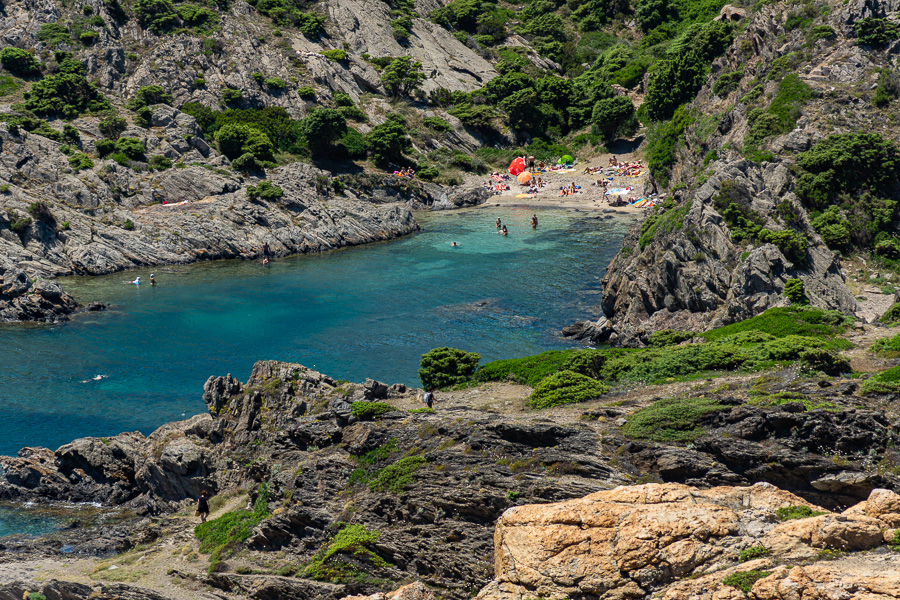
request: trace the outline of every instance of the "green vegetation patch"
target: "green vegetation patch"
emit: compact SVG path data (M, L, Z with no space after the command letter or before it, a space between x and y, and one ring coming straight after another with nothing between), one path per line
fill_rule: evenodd
M739 558L740 562L745 562L767 556L770 552L768 549L760 545L752 546L739 551Z
M567 370L563 370L546 377L536 386L528 401L528 405L534 408L548 408L562 404L583 402L595 399L608 392L610 388L601 382L586 376Z
M425 389L443 388L466 383L475 371L481 358L479 354L448 347L440 347L432 350L422 355L418 375Z
M257 499L252 510L242 509L226 513L217 518L198 525L194 528L195 535L200 543L200 552L212 554L211 558L213 562L233 554L238 545L246 541L255 527L264 519L271 515L268 511L268 486L264 484L260 487Z
M848 341L834 338L845 332L847 327L853 324L853 319L837 311L828 311L816 308L791 306L793 307L778 307L767 310L762 314L733 324L710 330L700 335L710 341L718 340L741 333L753 331L762 332L776 338L783 338L789 336L805 336L819 338L826 341L826 347L833 349L846 349L852 346Z
M57 115L65 119L73 119L84 113L105 111L113 108L108 100L100 93L95 85L88 82L84 75L84 68L82 64L66 56L60 63L58 72L33 83L29 91L23 94L25 108L37 114Z
M416 455L404 457L389 465L377 471L368 483L371 490L375 492L381 492L388 491L395 494L401 494L413 481L415 474L426 461L425 457Z
M475 379L479 381L497 381L510 380L533 387L548 376L560 371L575 351L569 350L555 350L520 358L493 361L481 367L475 375Z
M714 399L706 398L677 398L660 400L628 417L627 423L622 429L622 433L628 437L663 442L690 442L706 434L705 430L697 425L697 420L707 415L731 408Z
M781 507L776 510L776 518L781 521L785 521L801 519L823 515L827 513L820 511L815 511L808 506L804 505L799 505L797 506L793 506Z
M722 580L722 584L736 588L742 591L745 595L749 594L754 584L761 579L769 576L772 572L759 570L754 570L750 571L741 571L730 574Z
M379 537L381 533L369 529L362 525L356 524L349 524L343 526L327 546L319 551L305 568L306 577L320 581L339 582L344 580L347 573L346 565L337 560L339 555L344 554L352 556L356 560L366 560L376 566L387 567L388 563L373 551L372 547Z
M861 390L863 394L893 394L900 393L900 365L886 370L864 381Z
M353 415L362 420L373 420L378 418L389 412L398 410L389 404L382 402L374 402L360 401L351 403L351 410Z
M871 350L876 353L883 354L900 353L900 335L896 335L892 337L880 339L871 345Z
M894 325L900 322L900 302L899 302L892 305L879 319L879 321L892 325Z

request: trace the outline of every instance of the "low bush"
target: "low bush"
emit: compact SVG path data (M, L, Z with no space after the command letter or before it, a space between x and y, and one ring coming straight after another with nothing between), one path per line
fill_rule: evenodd
M734 587L742 591L745 595L749 594L754 584L759 580L769 576L772 572L759 570L753 570L751 571L742 571L733 573L725 577L722 581L723 585Z
M418 375L425 389L444 388L465 383L475 371L481 358L480 354L447 347L440 347L432 350L422 355Z
M97 90L96 86L88 82L81 72L65 72L61 71L33 83L29 91L23 95L25 99L24 104L25 108L37 114L57 115L65 119L73 119L84 113L93 112L98 112L111 109L109 101Z
M570 371L560 371L547 377L537 385L528 400L528 405L533 408L549 408L563 404L583 402L596 399L609 391L609 387L595 379Z
M863 394L895 394L900 393L900 367L893 367L865 380L863 383L861 390Z
M140 139L127 137L120 137L115 143L115 151L126 156L128 159L145 162L146 160L144 143Z
M108 139L100 139L95 142L95 148L99 156L103 158L111 154L115 151L115 141Z
M353 415L362 420L373 420L378 418L389 412L398 410L390 404L382 402L372 402L360 401L351 403L351 410Z
M223 88L221 94L222 98L222 102L226 104L231 104L239 102L243 99L243 95L241 90L230 88Z
M137 111L142 108L152 105L159 104L164 104L171 105L174 101L173 96L167 92L160 85L150 85L141 87L132 99L128 101L127 106L130 110Z
M298 96L304 99L313 99L317 96L314 88L310 86L302 86L297 88L297 92Z
M148 163L151 168L157 171L162 171L172 167L173 161L169 158L162 155L155 155L150 157Z
M259 199L269 201L274 201L282 198L284 193L282 188L274 185L268 181L262 181L256 186L248 186L247 191L247 197L252 200Z
M771 552L763 546L759 545L743 549L739 551L739 558L740 562L745 562L767 556Z
M69 157L68 161L71 168L76 172L94 167L94 163L86 154L80 153L76 153Z
M479 381L501 381L510 380L533 387L550 375L559 371L574 352L570 350L555 350L521 358L497 360L489 363L480 368L474 378Z
M41 70L41 65L35 58L32 52L13 47L6 47L0 53L0 64L8 71L13 74L21 77L25 77L39 75Z
M867 45L875 47L883 47L900 38L900 24L885 18L876 18L868 17L857 22L855 26L856 30L857 42L860 45Z
M264 80L265 87L271 90L282 90L286 88L286 82L282 78L278 77L269 77Z
M785 521L801 519L822 515L826 513L819 511L815 511L807 505L799 505L797 506L789 506L776 509L776 518L781 521Z
M677 345L685 341L693 339L697 335L693 332L687 331L678 331L669 329L654 331L650 336L648 342L648 347L661 347Z
M452 126L445 120L439 117L425 117L423 120L423 124L434 131L441 132L447 132L452 131Z
M413 481L415 474L427 460L421 456L407 456L379 470L375 474L370 480L368 485L372 491L381 492L388 491L395 494L401 494Z
M262 484L252 510L242 509L229 512L217 518L198 525L194 528L195 535L200 543L200 552L215 555L216 558L223 558L228 556L236 550L237 546L248 539L252 531L261 521L269 516L268 505L268 485Z
M691 442L707 433L697 423L698 419L720 411L730 409L727 405L721 404L714 398L674 398L661 400L629 416L621 431L626 437L663 442Z
M791 302L792 305L805 305L809 303L808 297L806 297L804 284L802 280L798 279L788 279L785 283L783 293L784 297Z
M320 51L321 55L330 60L338 62L346 60L348 56L345 50L339 49L333 49L329 50L324 50Z
M338 579L330 564L339 554L346 554L353 557L354 562L364 558L378 566L386 566L386 562L371 549L379 537L379 532L370 530L360 524L349 524L343 526L327 546L319 551L305 568L305 576L311 579L323 581L334 581Z
M893 304L879 319L880 322L886 323L892 325L900 322L900 302Z

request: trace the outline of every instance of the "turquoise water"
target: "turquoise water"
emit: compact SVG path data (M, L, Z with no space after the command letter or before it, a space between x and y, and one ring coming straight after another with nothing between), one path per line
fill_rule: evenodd
M558 330L582 316L598 313L600 279L631 221L591 219L586 213L541 211L539 229L530 229L531 210L500 208L418 215L424 231L402 239L318 255L277 259L267 268L254 261L215 261L187 267L143 269L105 277L68 279L62 283L81 301L101 300L112 305L109 311L80 315L68 324L48 326L7 325L0 328L0 454L13 454L22 446L56 447L80 436L111 436L127 430L148 433L161 424L203 412L202 387L208 376L231 373L245 382L256 360L273 359L298 362L344 380L361 381L367 377L416 385L419 356L434 347L447 345L481 353L483 361L525 355L569 346ZM122 285L139 274L145 281L153 270L159 285ZM494 222L499 215L511 233L506 239L496 233Z

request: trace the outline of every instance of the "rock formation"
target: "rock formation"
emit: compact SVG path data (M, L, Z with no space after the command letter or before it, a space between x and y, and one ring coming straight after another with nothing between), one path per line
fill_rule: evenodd
M577 500L548 505L513 507L500 517L495 535L495 580L478 595L479 600L510 600L537 596L550 599L577 598L644 598L655 592L668 600L684 598L743 598L743 592L726 584L728 575L739 572L766 571L752 586L752 598L782 598L786 589L795 598L824 597L839 590L852 590L861 597L883 599L899 597L900 570L877 576L886 567L872 560L862 573L839 564L808 567L773 567L781 561L815 560L822 550L857 551L884 548L885 542L894 538L890 520L878 518L900 501L900 496L884 490L874 490L869 501L842 514L826 513L791 494L762 483L745 488L721 487L704 490L671 484L648 484L599 492ZM778 523L776 509L803 506L817 511L821 515ZM735 566L749 549L758 549L766 558ZM893 569L900 565L900 558L889 557Z

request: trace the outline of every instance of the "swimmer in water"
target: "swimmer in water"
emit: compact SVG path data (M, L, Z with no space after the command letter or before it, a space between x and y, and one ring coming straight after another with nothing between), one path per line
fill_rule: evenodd
M457 247L460 245L457 242L453 241L451 243L450 241L450 246L453 247Z
M503 236L507 236L508 234L507 228L504 224L504 226L502 226L501 233Z
M535 229L537 228L538 224L538 220L535 213L534 215L533 213L532 221L531 219L532 228Z
M499 217L496 222L496 228L499 229L501 228L501 220Z
M124 282L125 284L129 284L140 285L140 276L139 276L133 281Z
M154 275L152 272L150 275L150 284L151 286L155 286L156 282L155 281Z
M268 257L265 257L261 262L262 265L264 266L268 266L269 262L269 261Z

